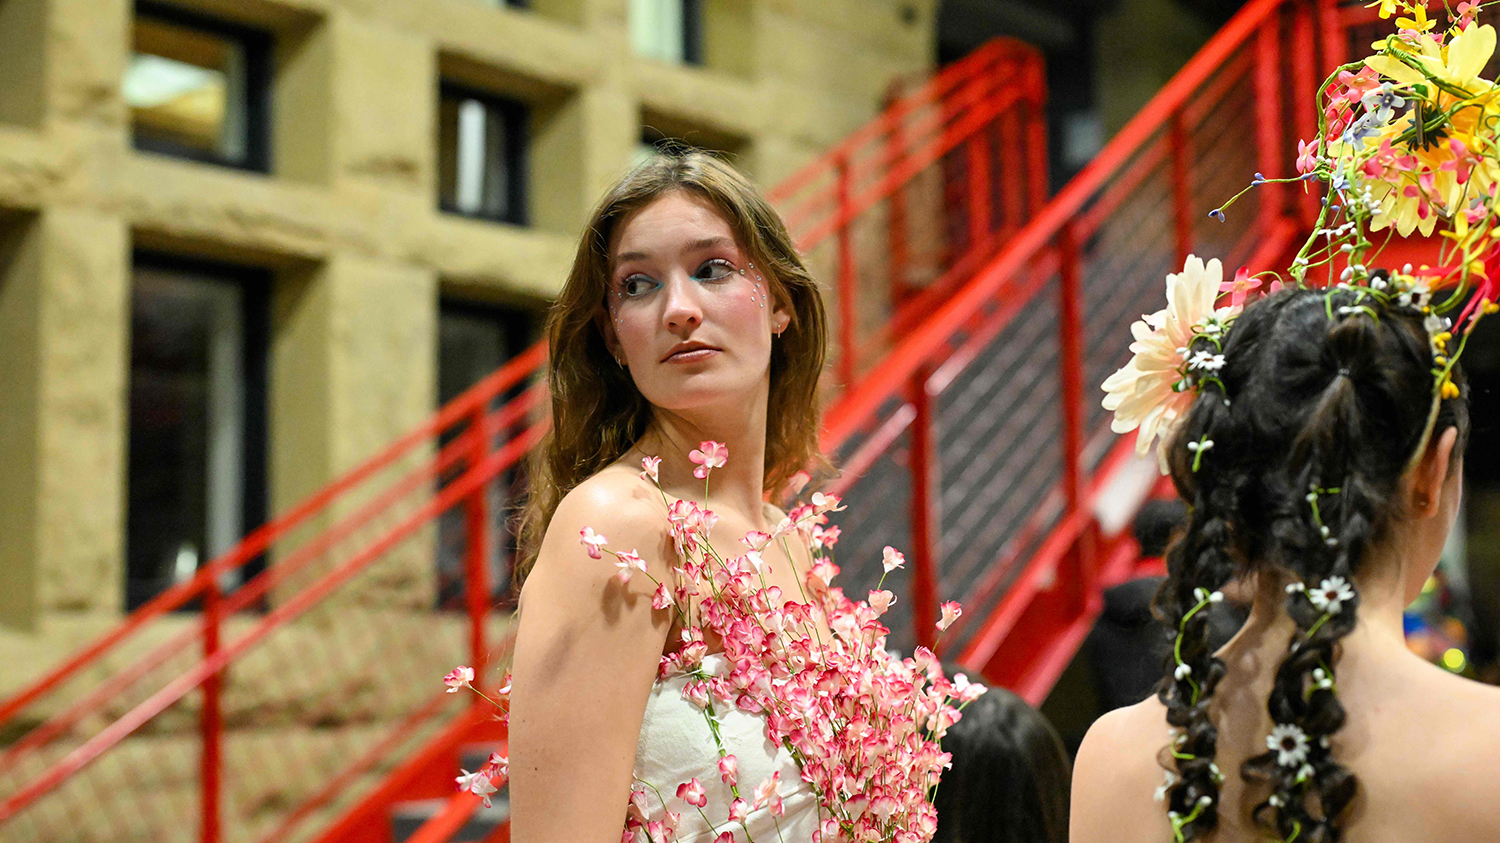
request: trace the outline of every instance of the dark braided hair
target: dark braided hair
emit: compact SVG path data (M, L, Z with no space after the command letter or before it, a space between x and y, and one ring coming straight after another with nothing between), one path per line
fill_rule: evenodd
M1327 739L1343 725L1345 714L1334 685L1338 641L1353 629L1359 600L1352 579L1399 512L1397 489L1428 429L1435 385L1433 354L1422 314L1411 307L1384 304L1365 289L1341 287L1329 290L1287 289L1252 304L1236 319L1222 341L1223 363L1213 377L1202 378L1198 396L1172 440L1164 444L1173 482L1192 510L1187 524L1167 553L1168 577L1156 596L1155 610L1178 640L1158 692L1173 730L1173 766L1166 793L1176 835L1185 842L1201 838L1218 826L1220 773L1214 763L1218 733L1208 706L1226 667L1209 649L1207 606L1226 582L1261 572L1292 580L1285 609L1299 629L1277 673L1268 706L1283 746L1247 760L1240 771L1247 780L1269 782L1272 795L1253 810L1257 821L1284 840L1314 843L1339 840L1339 818L1355 794L1355 776L1331 757ZM1457 426L1461 443L1467 435L1467 400L1461 373L1453 371L1461 397L1441 401L1433 433ZM1198 338L1190 351L1220 351L1212 339Z

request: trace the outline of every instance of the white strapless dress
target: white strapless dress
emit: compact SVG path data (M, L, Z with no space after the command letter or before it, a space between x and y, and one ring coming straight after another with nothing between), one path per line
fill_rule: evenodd
M746 841L745 828L726 819L733 794L722 780L718 766L719 754L704 713L682 694L689 677L680 674L657 680L648 701L637 747L634 770L636 778L657 788L666 802L665 806L648 787L649 820L660 820L667 809L681 814L676 839L682 843L711 843L719 832L732 831L735 841ZM817 798L810 785L803 781L796 763L786 749L766 739L764 717L719 705L716 717L726 752L737 757L740 797L752 802L755 787L779 770L779 790L786 813L775 818L766 805L750 812L745 821L750 837L757 843L809 843L820 819ZM702 813L675 797L677 786L695 777L704 787L708 801ZM729 669L728 661L721 653L704 657L704 671L721 675Z

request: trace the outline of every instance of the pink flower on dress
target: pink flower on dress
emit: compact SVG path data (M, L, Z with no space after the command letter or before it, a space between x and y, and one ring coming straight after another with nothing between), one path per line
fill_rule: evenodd
M904 567L905 557L902 553L891 546L885 546L883 550L883 558L882 562L885 573Z
M875 612L877 616L882 615L888 610L889 606L896 602L896 597L890 590L876 590L870 592L867 601L869 606Z
M607 541L606 537L597 533L590 527L585 527L580 532L580 542L585 546L589 556L594 559L602 559L602 553L600 549Z
M938 631L944 631L963 613L959 603L953 601L949 601L941 604L941 618L936 624Z
M694 476L700 479L706 479L711 469L723 467L727 461L727 446L711 440L706 440L700 443L700 448L689 452L689 460L698 466L694 471Z
M647 479L655 483L659 482L659 468L661 460L658 456L647 456L642 459L643 470L640 474L642 479Z
M618 569L615 578L622 583L627 583L635 570L645 574L647 569L644 561L635 550L615 554L618 560L614 563Z
M744 799L736 798L731 803L728 814L728 819L733 822L743 822L748 815L749 809L749 805Z
M705 807L707 803L707 797L704 787L696 777L679 785L676 791L676 796L689 804L699 808Z
M737 780L738 768L736 755L724 755L718 761L718 767L721 773L721 778L726 785L733 787L737 785Z
M492 807L491 794L495 793L498 789L482 771L473 773L461 770L461 775L455 778L460 790L471 792L481 797L486 808Z
M475 677L475 672L471 667L459 665L444 677L444 683L447 687L447 693L454 693L465 687L472 687L471 683Z
M670 607L673 603L672 596L666 583L661 583L653 595L652 602L653 609L662 610Z

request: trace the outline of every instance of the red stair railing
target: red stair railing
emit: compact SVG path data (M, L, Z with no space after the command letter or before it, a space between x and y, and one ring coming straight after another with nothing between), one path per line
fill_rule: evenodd
M249 535L242 543L133 613L124 623L0 704L0 733L15 736L0 752L0 824L7 840L303 840L349 808L394 762L456 722L465 704L434 691L433 673L459 661L485 668L503 642L504 622L490 607L506 534L494 489L544 430L544 387L536 378L545 352L534 346L376 456ZM892 263L891 254L921 265L927 281L980 259L1038 203L1041 195L1013 195L1015 162L1037 161L1042 90L1039 57L1027 47L1004 41L988 45L895 102L885 114L772 192L793 222L797 242L827 277L841 277L839 313L859 316L840 329L843 371L853 374L857 356L879 351L878 331L862 328L899 314L916 274ZM429 580L443 512L462 512L466 611L434 614L420 584ZM956 208L930 208L911 195L954 163L956 155L974 172L990 172L995 184ZM906 205L920 205L930 216L963 215L965 238L940 238L902 229ZM260 557L270 560L264 571L226 594L219 584Z
M885 579L903 597L886 616L900 649L933 641L933 612L940 599L959 598L967 612L937 645L940 653L1039 704L1076 652L1100 608L1101 589L1138 573L1138 550L1126 526L1146 497L1169 492L1153 461L1134 457L1134 439L1112 434L1097 385L1128 358L1128 323L1162 306L1163 280L1191 251L1264 270L1283 265L1294 242L1308 232L1305 203L1284 187L1269 185L1235 206L1223 224L1206 214L1260 171L1272 177L1292 173L1293 137L1312 137L1307 122L1318 80L1341 59L1347 38L1371 40L1370 11L1325 0L1251 0L1085 169L940 306L870 366L828 412L824 446L845 469L832 488L850 497L837 556L848 561L839 579L847 594L862 595L883 572L870 561L885 543L905 548L912 564ZM448 840L475 803L460 793L422 832L422 843Z

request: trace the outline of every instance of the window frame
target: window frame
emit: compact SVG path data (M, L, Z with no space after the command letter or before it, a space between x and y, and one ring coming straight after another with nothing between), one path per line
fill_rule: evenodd
M245 153L243 161L168 140L141 137L135 130L133 118L131 128L132 147L139 151L251 172L269 173L271 169L272 60L275 40L270 32L208 16L154 0L135 0L132 16L132 38L136 19L144 17L170 25L193 29L238 43L244 54L245 114Z
M434 124L439 136L436 143L438 158L438 208L442 212L470 219L478 219L521 227L530 227L529 188L530 123L531 107L523 101L440 76L438 88L438 118ZM469 212L461 210L442 195L442 183L445 163L442 159L442 129L441 112L444 101L450 98L477 100L488 110L498 113L507 133L508 160L503 163L507 171L508 202L513 211L508 215L483 211ZM456 168L458 163L455 159L451 164ZM459 153L455 145L454 154Z
M269 440L271 328L274 273L259 268L137 247L131 251L131 283L133 288L135 275L141 269L188 275L205 282L236 286L240 290L242 343L241 373L244 398L242 407L239 536L245 536L266 522L269 516ZM127 610L135 608L130 603L129 584L133 570L129 550L131 501L128 490L132 471L126 462L126 544L121 586ZM240 586L265 570L267 558L263 553L240 567ZM131 401L134 362L133 339L127 358L127 406ZM199 561L199 570L213 560L206 551ZM128 459L131 446L127 412L126 450ZM196 600L182 608L196 611Z

